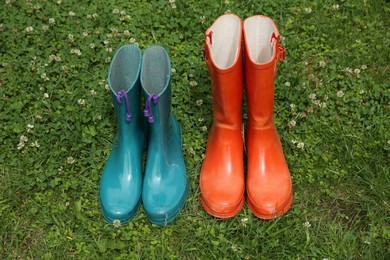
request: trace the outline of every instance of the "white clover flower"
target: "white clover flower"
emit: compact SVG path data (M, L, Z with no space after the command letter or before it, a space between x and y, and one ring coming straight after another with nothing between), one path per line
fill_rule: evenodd
M45 31L49 30L49 26L45 25L43 25L42 28L43 31Z
M20 142L24 142L24 143L28 141L28 138L26 136L22 135L20 138Z
M87 14L87 19L92 19L92 15L91 14Z
M96 91L92 89L90 92L92 96L94 96L98 93Z
M327 105L326 102L320 102L319 107L323 109L326 108Z
M305 66L308 66L309 63L306 61L304 63Z
M339 96L340 98L344 96L344 92L342 90L339 90L339 92L338 90L336 94L338 98Z
M28 26L27 28L26 26L26 32L28 33L32 33L34 29L32 26Z
M85 99L78 99L78 103L80 106L84 106L86 104Z
M203 119L205 118L202 117L198 118L199 123L200 122L203 122L205 120Z
M311 13L312 11L313 10L309 7L305 8L305 10L306 13Z
M137 40L133 37L131 37L129 41L131 43L135 43L136 41Z
M92 50L93 49L95 48L95 44L94 43L90 43L89 46Z
M106 63L110 63L111 61L111 57L107 57L105 60Z
M169 0L170 5L171 4L175 3L175 0Z
M88 32L83 32L83 36L84 38L88 36Z
M73 17L74 15L75 17L75 12L71 11L69 11L69 16Z
M303 223L303 226L306 228L312 227L311 226L310 222L307 221Z
M123 34L126 36L130 36L131 35L129 31L130 30L124 30Z
M245 227L248 222L248 218L243 218L240 220L242 225Z
M114 220L113 223L114 228L118 228L122 225L121 224L120 220Z
M27 132L31 132L34 127L35 126L31 124L27 124L26 128L27 130Z
M323 67L322 68L326 66L326 63L324 61L320 61L319 63L319 67Z
M176 73L176 69L174 68L172 68L171 71L172 74Z
M55 19L53 18L49 18L49 23L50 25L54 25L55 23Z
M31 147L39 148L40 146L38 142L39 141L36 141L30 144Z
M335 4L331 7L335 10L339 10L339 5L337 4Z
M174 9L176 9L176 4L171 4L171 8Z
M203 25L205 21L205 16L201 16L200 19L200 21Z
M290 87L291 85L291 83L290 82L286 82L283 84L287 87Z
M76 161L75 160L74 158L70 156L71 157L67 157L67 162L68 164L72 164Z
M291 110L295 110L296 106L295 104L290 104L290 106Z
M295 120L291 120L289 123L290 126L296 126L296 121Z
M294 140L291 140L292 143L295 144L299 141Z
M70 42L74 42L74 36L72 34L68 34L68 41Z
M71 53L74 54L78 55L76 56L81 56L82 54L82 52L78 49L71 49Z
M316 94L313 93L309 95L309 99L313 99L312 100L316 99Z
M356 68L355 70L354 68L354 73L357 75L359 75L361 71L360 69Z
M202 128L202 131L206 132L207 130L207 126L202 126L201 130Z
M196 101L196 105L199 106L201 106L203 104L203 100L201 99L200 99Z
M297 149L298 148L303 150L304 148L304 143L303 142L299 142L297 145Z
M92 18L95 19L99 16L97 15L99 14L95 13L93 15L92 13Z
M49 98L49 94L48 93L44 93L44 98Z
M48 77L46 73L42 73L40 77L45 81L49 81L50 78Z
M23 148L24 148L25 144L24 142L19 142L17 146L17 149L20 150Z
M197 82L193 80L194 81L190 81L190 85L193 87L197 86L199 84Z
M118 9L113 9L112 13L115 14L119 14L120 12L120 10Z
M367 69L367 65L362 65L361 68L362 69L364 70Z

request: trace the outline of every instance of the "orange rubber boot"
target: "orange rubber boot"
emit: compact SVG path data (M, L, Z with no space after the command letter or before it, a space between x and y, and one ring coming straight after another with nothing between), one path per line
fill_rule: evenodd
M244 22L245 62L245 74L246 90L248 106L248 122L246 134L246 143L248 166L246 184L248 206L257 217L264 219L270 219L275 218L283 214L290 208L292 201L292 184L289 170L284 155L280 139L274 123L273 113L274 111L274 79L276 75L276 70L278 59L284 59L284 49L279 43L280 36L277 28L275 24L270 18L263 16L254 16L247 18Z
M231 14L226 14L219 17L206 32L206 38L204 47L206 60L212 80L212 95L214 116L207 143L205 156L200 174L200 181L201 202L204 209L210 214L216 217L223 218L232 217L238 213L244 204L244 178L243 155L242 120L241 112L242 108L243 77L241 44L242 30L242 21L238 16Z

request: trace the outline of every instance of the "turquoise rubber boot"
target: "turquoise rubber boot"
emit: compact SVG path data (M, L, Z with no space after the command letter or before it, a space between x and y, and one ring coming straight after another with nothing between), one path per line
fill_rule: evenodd
M170 78L171 68L170 59L165 49L160 46L151 46L144 51L141 76L141 84L146 102L144 113L148 119L149 125L149 137L145 173L142 194L143 205L149 219L152 223L163 226L173 221L179 214L185 203L188 193L188 183L185 164L182 152L182 139L180 126L171 111L171 97Z
M135 45L124 45L118 49L110 65L108 76L108 83L113 101L119 127L109 156L102 173L100 184L100 201L103 215L106 220L111 223L115 220L119 220L122 225L134 217L140 205L141 200L142 180L142 172L141 163L143 150L146 136L145 119L141 111L141 89L139 80L139 76L141 68L142 57L140 49Z

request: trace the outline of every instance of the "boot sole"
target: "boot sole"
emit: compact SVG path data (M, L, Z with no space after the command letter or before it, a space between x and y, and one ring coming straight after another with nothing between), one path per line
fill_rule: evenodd
M211 215L218 218L224 219L233 217L239 213L239 212L242 208L244 204L244 201L245 197L243 196L238 206L234 211L226 213L222 213L214 211L210 208L207 205L204 201L201 195L201 204L205 211Z
M133 219L137 213L140 207L141 203L141 198L140 198L136 206L133 211L132 211L130 215L123 219L114 219L111 218L106 216L103 210L102 210L101 211L103 216L105 220L111 224L113 224L113 222L114 220L118 220L120 221L122 225L127 223L129 221ZM102 208L102 206L101 205L101 210Z
M262 219L268 220L273 219L279 217L287 212L290 208L292 204L293 196L291 192L290 195L287 201L284 205L281 211L278 211L274 214L264 214L259 212L255 210L254 204L249 197L248 195L247 197L247 202L248 206L254 215L259 218Z

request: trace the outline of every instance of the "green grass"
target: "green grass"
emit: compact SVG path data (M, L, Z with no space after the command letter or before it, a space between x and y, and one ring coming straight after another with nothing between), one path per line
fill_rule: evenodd
M390 255L390 173L389 153L390 147L389 74L390 5L388 1L281 1L176 1L174 9L168 1L46 1L7 1L0 4L0 235L0 259L62 259L67 258L146 259L150 258L201 259L388 259ZM228 10L244 18L258 13L274 18L283 37L282 43L286 49L286 60L279 63L275 93L275 118L293 180L294 200L291 210L281 218L266 221L255 218L246 205L236 217L226 220L215 219L203 211L199 201L198 179L209 128L212 121L210 79L202 54L204 32L216 18ZM101 215L98 199L99 178L116 132L116 121L109 94L104 87L110 60L118 46L135 41L143 49L152 44L162 44L169 52L175 72L172 76L173 110L183 129L184 152L192 191L180 217L168 226L163 228L151 225L142 209L131 222L117 229L105 222Z

